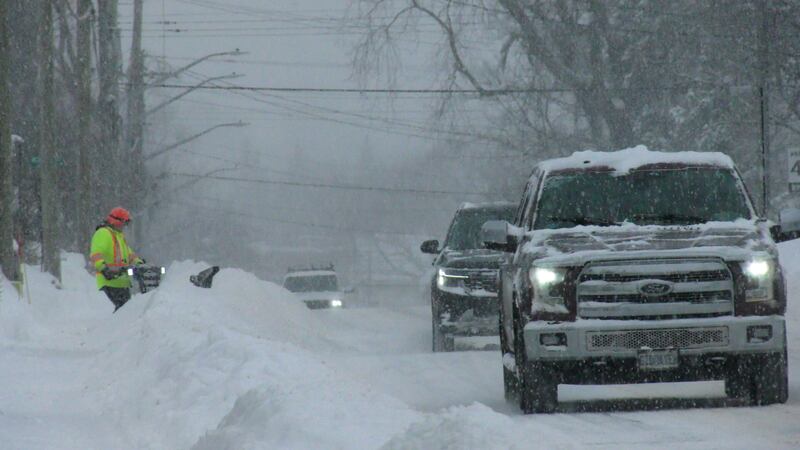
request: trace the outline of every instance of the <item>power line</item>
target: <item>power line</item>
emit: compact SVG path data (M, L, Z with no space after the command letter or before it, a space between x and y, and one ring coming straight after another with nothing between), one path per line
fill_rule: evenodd
M166 172L171 175L196 178L253 183L259 184L280 185L319 188L334 189L396 193L426 194L437 195L482 195L486 196L501 194L497 192L458 191L440 190L431 190L408 188L394 188L371 186L337 184L315 183L309 183L248 178L190 174L177 172Z
M348 125L360 128L378 131L384 133L408 136L430 140L438 140L435 134L444 134L461 138L478 139L492 142L490 138L472 133L441 130L434 130L418 124L390 120L354 113L349 113L324 107L316 106L294 100L286 99L271 93L270 97L279 99L285 102L292 103L299 106L290 106L259 98L254 97L243 91L231 91L235 94L254 101L300 114L313 119ZM326 114L334 113L372 122L378 121L395 128L379 128L355 122L328 117L319 113L306 111L298 108L311 108ZM216 83L208 85L220 87L233 87L237 86L229 82L222 81L224 86ZM193 71L186 71L191 76L203 77L203 75Z
M220 85L212 84L200 86L167 83L151 84L147 87L153 87L177 89L187 89L229 91L275 92L301 93L305 92L324 93L373 94L428 94L441 95L468 94L482 96L491 96L530 93L571 93L603 89L601 90L611 92L646 92L682 90L692 88L714 88L718 87L733 88L752 88L752 85L739 85L693 82L691 83L679 83L671 86L633 87L574 88L567 87L529 88L465 89L456 88L440 89L408 89L386 88L333 88L311 87L288 87L258 86Z
M219 206L212 207L189 201L182 200L180 204L185 206L189 202L192 207L209 212L215 212L219 214L224 214L226 218L239 217L289 225L340 231L347 232L409 236L418 236L426 234L418 232L407 232L388 230L380 230L360 229L347 226L340 226L325 224L320 224L309 221L293 221L272 217L250 214L218 207ZM149 244L160 242L180 233L184 233L187 228L183 226L149 240ZM195 225L198 221L193 221L189 225Z

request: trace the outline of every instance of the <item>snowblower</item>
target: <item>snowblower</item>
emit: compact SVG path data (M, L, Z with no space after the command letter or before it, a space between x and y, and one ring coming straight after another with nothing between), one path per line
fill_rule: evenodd
M164 267L154 266L147 264L140 264L140 265L128 267L127 272L131 278L133 283L137 286L140 293L145 293L159 286L162 276L166 271Z
M195 275L190 275L190 282L199 287L206 288L211 288L214 276L219 272L219 266L212 266L202 271Z

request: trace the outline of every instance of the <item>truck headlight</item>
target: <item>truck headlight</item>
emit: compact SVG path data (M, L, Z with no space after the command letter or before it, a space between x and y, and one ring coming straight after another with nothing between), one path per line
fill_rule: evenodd
M564 278L566 270L562 268L540 267L533 267L528 274L534 290L533 307L533 311L541 311L563 313L568 313L565 302L564 295Z
M765 259L754 259L742 264L742 269L746 278L745 295L745 301L750 302L768 301L772 299L773 279L773 262Z
M760 278L765 276L769 274L770 270L770 266L768 261L764 260L753 260L746 263L744 270L748 277L756 278Z
M331 307L337 308L342 307L342 301L338 299L332 299L330 302Z
M464 288L464 280L468 278L467 274L461 271L450 269L440 269L438 270L437 281L437 285L440 289L453 288Z

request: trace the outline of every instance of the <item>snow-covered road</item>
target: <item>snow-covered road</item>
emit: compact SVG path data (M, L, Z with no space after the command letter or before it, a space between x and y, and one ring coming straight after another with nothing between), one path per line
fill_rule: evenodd
M191 262L174 263L163 285L155 292L139 296L113 316L111 304L97 293L75 254L65 261L64 288L57 291L46 277L30 268L30 302L17 300L12 287L3 280L0 302L0 449L152 449L339 448L692 448L800 448L800 270L800 242L781 245L783 264L789 275L790 398L788 404L765 407L725 407L721 382L619 387L561 387L561 413L525 416L503 400L499 353L475 351L431 354L429 310L423 306L368 308L337 311L308 311L279 287L236 269L225 269L216 277L213 289L198 289L187 282L188 275L205 267Z

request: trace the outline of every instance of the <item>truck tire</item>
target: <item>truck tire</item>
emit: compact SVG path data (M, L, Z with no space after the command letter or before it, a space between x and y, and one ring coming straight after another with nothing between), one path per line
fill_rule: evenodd
M749 364L741 364L730 371L725 381L725 389L727 397L743 399L755 405L767 405L777 403L785 403L788 399L788 364L786 346L783 352L754 356Z
M517 372L519 402L520 408L524 414L539 413L553 413L558 404L557 396L558 378L552 368L540 363L528 363L525 350L525 346L521 327L518 320L514 320L515 359Z
M764 363L753 375L754 382L752 384L753 389L752 398L755 405L767 405L777 403L785 403L788 398L788 368L786 347L784 347L784 352L767 355L758 359Z
M725 378L725 392L727 397L734 399L744 399L748 401L752 401L751 397L752 385L751 369L748 365L742 364L737 364L727 369L727 372Z
M432 296L432 352L450 352L454 350L454 343L451 335L449 338L445 333L442 332L441 327L440 318L436 301Z
M444 334L441 330L440 324L434 320L432 322L432 352L450 352L454 351L454 341L452 336L448 336Z
M503 322L502 309L499 318L499 335L500 341L501 361L503 368L503 372L504 394L506 401L510 402L518 400L518 380L515 372L507 368L505 364L505 355L512 353L507 343L507 339L503 327Z
M557 394L557 389L558 385L556 373L550 368L538 363L531 363L521 369L521 381L519 389L520 407L524 414L539 413L550 413L554 412L558 405Z

